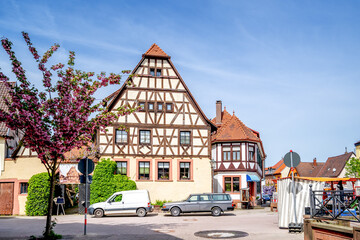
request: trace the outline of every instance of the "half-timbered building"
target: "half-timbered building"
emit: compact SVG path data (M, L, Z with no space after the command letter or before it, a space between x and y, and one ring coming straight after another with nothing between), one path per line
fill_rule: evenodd
M264 161L266 156L264 150L263 145L258 132L247 127L243 122L239 120L237 116L229 114L226 109L222 110L222 102L217 100L216 107L216 117L211 121L219 128L212 136L212 156L215 163L213 188L214 192L225 192L230 194L235 202L240 202L240 189L248 189L251 199L255 200L257 193L261 193L261 186L260 182L264 175Z
M179 200L194 192L211 192L211 166L210 162L211 148L211 132L216 130L216 126L207 119L167 54L154 43L149 50L143 55L139 63L132 72L132 87L125 83L122 87L111 95L108 104L108 111L114 111L121 106L127 106L133 108L140 106L140 110L121 118L108 127L106 132L98 132L97 141L100 151L101 157L108 157L117 162L120 174L124 174L136 181L138 189L148 189L152 200ZM119 129L122 125L126 129Z

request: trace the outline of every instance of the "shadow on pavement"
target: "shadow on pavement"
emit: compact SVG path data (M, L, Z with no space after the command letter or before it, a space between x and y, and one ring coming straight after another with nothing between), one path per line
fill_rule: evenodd
M55 233L63 235L63 239L100 239L104 240L117 239L156 239L161 240L165 239L174 240L181 239L168 234L173 232L174 224L137 224L111 223L104 222L97 224L91 223L87 225L87 236L83 235L84 227L83 223L76 222L74 223L58 223L54 229ZM32 235L37 236L41 236L45 226L45 219L21 218L16 218L6 219L0 218L0 239L27 239Z
M208 217L213 215L210 213L181 213L179 217L189 217L193 216L200 217ZM231 213L224 213L217 217L213 217L216 218L230 216L236 216L235 214ZM170 214L165 214L164 217L171 217L176 218L173 216L169 213Z

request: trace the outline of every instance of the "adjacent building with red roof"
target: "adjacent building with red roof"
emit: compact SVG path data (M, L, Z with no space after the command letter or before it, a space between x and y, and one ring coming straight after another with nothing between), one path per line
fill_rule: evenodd
M214 161L214 184L213 188L214 192L225 192L231 194L234 201L240 201L240 189L248 188L251 198L255 199L257 193L261 193L261 186L260 182L264 175L264 161L266 157L259 132L247 127L233 112L233 116L225 110L227 109L222 110L222 102L217 100L216 107L216 117L210 121L218 128L216 132L212 134L211 138L212 148L212 157Z

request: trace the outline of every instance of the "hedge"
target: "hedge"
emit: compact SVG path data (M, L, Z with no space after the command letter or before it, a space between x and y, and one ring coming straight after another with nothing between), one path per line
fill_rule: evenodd
M95 168L92 180L90 187L90 204L94 204L94 203L106 201L112 194L119 191L134 190L136 189L136 183L128 178L127 176L116 174L117 170L117 166L116 162L112 161L109 159L101 159Z
M25 206L26 210L26 215L31 216L43 216L47 214L48 202L48 200L50 192L50 179L48 175L49 174L45 172L43 173L36 174L31 177L29 181L27 201Z

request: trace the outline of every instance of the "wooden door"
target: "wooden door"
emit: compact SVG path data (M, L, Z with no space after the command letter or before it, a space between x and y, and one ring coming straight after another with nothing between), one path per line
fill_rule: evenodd
M14 183L0 183L0 215L12 215L13 211L13 207L14 191Z

